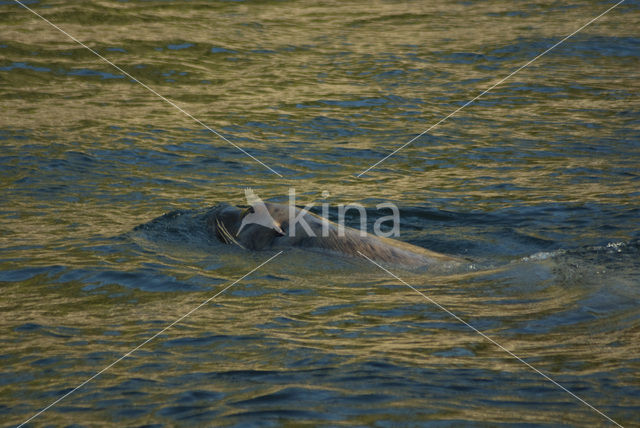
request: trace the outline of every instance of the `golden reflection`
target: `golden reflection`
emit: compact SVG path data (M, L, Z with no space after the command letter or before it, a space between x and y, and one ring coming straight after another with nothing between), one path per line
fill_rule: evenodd
M604 7L596 2L568 8L549 2L336 2L328 5L311 2L101 2L33 3L43 15L286 176L282 181L213 135L35 17L14 5L0 5L0 92L2 296L0 302L3 353L2 412L12 424L129 351L243 273L248 260L262 255L225 252L191 242L145 242L126 233L169 210L202 208L220 202L243 204L243 188L252 187L265 199L284 198L293 186L302 205L319 200L326 189L332 204L359 202L372 208L381 199L401 206L479 214L478 230L488 214L507 208L563 205L594 206L589 215L637 212L637 54L623 45L637 46L637 25L625 8L608 15L553 55L546 56L359 179L354 176L406 142L594 16ZM350 370L383 361L407 389L384 405L421 420L587 424L601 423L597 415L567 411L569 398L510 356L371 266L333 264L314 255L290 257L237 285L117 365L43 423L100 425L114 420L141 425L157 422L182 392L215 389L215 418L240 413L238 402L281 391L279 375L318 370L333 374L330 386L311 376L303 379L313 387L351 394ZM587 258L572 263L549 259L454 275L405 273L408 282L550 376L566 379L620 414L637 408L637 379L627 379L638 351L633 261L628 272L601 273ZM530 237L560 234L588 236L598 243L609 238L600 223L615 229L618 218L594 220L587 229L573 224L581 214L559 209L537 229L520 224L499 225ZM493 240L498 247L503 235L467 236L464 225L443 240ZM387 394L375 379L366 377L364 394ZM561 238L552 245L583 248L584 239ZM278 380L248 379L235 372L271 373ZM338 421L360 425L374 424L371 414ZM121 416L119 407L143 409L142 416ZM418 222L414 234L428 235L428 222ZM626 217L618 235L634 236ZM508 259L505 248L484 258ZM624 293L615 288L628 280Z

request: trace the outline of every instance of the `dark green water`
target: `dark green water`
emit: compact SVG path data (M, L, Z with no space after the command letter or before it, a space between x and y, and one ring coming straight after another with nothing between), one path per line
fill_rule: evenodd
M547 2L377 2L33 1L28 6L277 171L277 176L11 0L0 3L0 421L12 427L23 422L272 256L274 252L249 252L212 242L190 214L221 201L244 205L244 188L252 187L262 198L286 202L288 188L295 187L299 204L321 201L364 204L373 225L377 203L392 202L401 207L401 240L471 260L474 270L427 273L388 269L622 425L636 427L640 410L640 34L640 2L627 1L363 176L358 174L616 3L595 1ZM292 251L282 254L34 419L32 426L338 426L610 426L611 422L369 262ZM134 228L177 208L184 213L153 228Z

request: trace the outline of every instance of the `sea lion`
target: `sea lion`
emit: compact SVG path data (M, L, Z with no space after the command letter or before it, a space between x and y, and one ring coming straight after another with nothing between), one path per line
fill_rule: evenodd
M413 268L460 264L462 260L446 255L438 253L407 243L374 235L351 228L342 226L300 208L267 202L263 204L270 217L261 221L247 222L247 216L256 216L256 210L252 207L243 209L223 203L209 210L206 221L210 235L227 244L233 244L245 249L254 250L298 248L325 251L353 257L365 256L377 262ZM293 230L289 224L293 222ZM295 221L290 221L291 216Z

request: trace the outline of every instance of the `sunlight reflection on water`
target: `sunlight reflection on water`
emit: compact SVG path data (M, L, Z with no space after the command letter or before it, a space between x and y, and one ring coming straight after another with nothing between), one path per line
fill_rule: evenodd
M287 187L296 187L300 205L315 201L327 189L333 204L359 202L369 207L390 200L402 208L402 240L436 251L468 258L476 271L430 274L397 271L406 280L621 423L630 425L640 408L640 383L628 374L637 372L640 266L638 262L639 175L638 66L637 2L627 2L358 180L359 173L605 9L610 3L577 2L571 5L509 2L335 3L157 2L117 1L30 3L36 10L285 176L282 180L12 2L0 2L0 146L0 219L0 270L2 333L0 410L3 420L18 424L270 256L233 250L212 242L196 224L165 223L166 230L141 236L132 229L174 209L198 210L221 201L243 205L243 188L252 186L263 198L286 202ZM255 422L364 425L603 424L604 419L374 267L361 262L294 251L259 271L41 416L42 424L198 424L241 425Z

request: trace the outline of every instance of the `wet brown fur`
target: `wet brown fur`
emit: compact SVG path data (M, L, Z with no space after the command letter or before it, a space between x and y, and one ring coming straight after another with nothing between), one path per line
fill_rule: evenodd
M243 248L254 250L271 249L301 248L313 250L321 250L360 258L359 252L377 262L410 267L427 267L434 264L457 263L462 261L453 257L427 250L423 248L403 242L366 233L362 236L360 230L344 227L344 232L340 234L340 226L310 212L304 213L304 219L316 236L310 235L300 223L296 224L296 229L292 235L289 225L289 207L285 205L265 203L269 212L285 233L281 234L272 229L256 224L248 224L242 229L241 233L235 236L246 211L226 204L218 206L211 211L207 222L211 234L226 243L230 243L229 235L235 238L235 243ZM329 232L323 237L323 222L328 223L324 226ZM295 207L295 217L302 211Z

